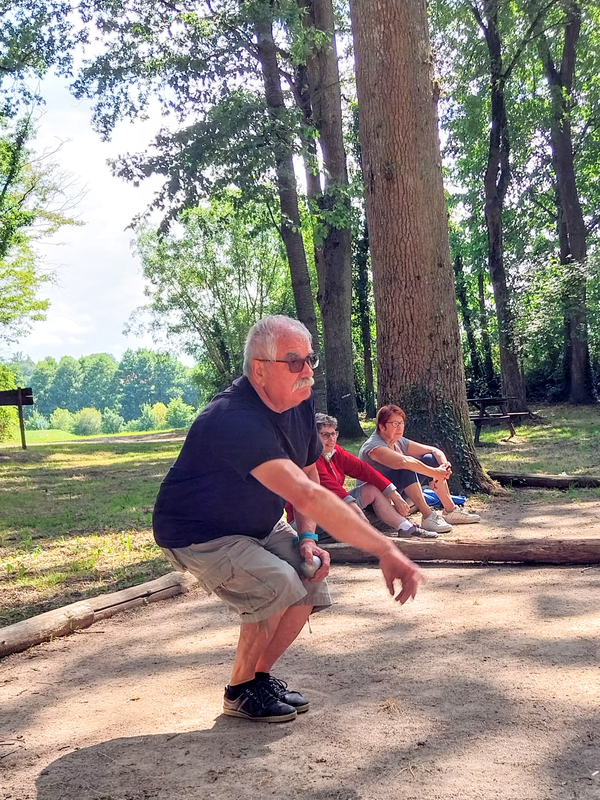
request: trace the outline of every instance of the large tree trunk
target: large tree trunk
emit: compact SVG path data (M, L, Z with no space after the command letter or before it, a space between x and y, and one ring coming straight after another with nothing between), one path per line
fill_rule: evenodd
M516 411L526 408L524 381L520 370L514 320L504 264L503 237L503 203L510 180L510 147L504 93L505 76L502 63L502 48L497 19L497 3L492 0L484 0L485 22L473 5L473 11L485 35L490 57L491 99L491 119L487 165L484 180L485 202L485 216L488 238L488 259L498 321L500 362L503 395L516 398L510 405L511 410Z
M281 213L280 231L287 253L298 319L307 327L313 338L313 346L316 351L319 347L319 335L317 327L315 310L302 234L292 148L285 122L282 118L285 106L281 84L275 44L273 40L272 25L268 20L261 19L256 22L255 27L258 45L258 53L264 81L266 102L272 118L279 126L279 136L273 138ZM326 410L326 398L323 372L320 367L315 373L315 384L314 389L316 406L320 410Z
M557 181L557 191L561 215L564 222L572 267L568 278L568 291L565 297L565 329L570 337L568 349L570 357L570 401L579 404L595 403L596 399L589 353L586 296L585 264L587 255L587 233L580 202L576 182L570 114L571 96L576 60L576 48L581 28L581 11L574 1L567 6L561 66L557 69L545 34L541 32L538 38L538 46L550 89L551 103L551 135L552 161Z
M346 158L343 141L341 97L335 40L332 0L300 0L306 11L306 20L312 28L328 34L328 41L311 49L307 58L308 78L314 124L319 134L324 166L324 192L319 199L322 220L326 231L323 243L324 272L319 290L319 299L327 364L326 378L328 411L337 417L341 436L355 438L363 435L358 419L354 381L351 314L352 290L352 264L350 218L350 207Z
M475 453L468 411L448 232L437 125L437 110L425 0L353 0L352 19L356 58L360 130L377 320L378 367L378 403L398 402L407 412L407 436L440 446L453 463L455 488L490 490L493 484L483 473Z

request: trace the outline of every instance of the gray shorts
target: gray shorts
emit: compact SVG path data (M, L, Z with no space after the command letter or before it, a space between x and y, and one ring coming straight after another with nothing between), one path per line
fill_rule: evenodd
M364 510L365 506L362 500L361 493L362 485L349 490L349 495L353 497L356 502L361 510Z
M332 603L326 580L315 582L307 581L299 575L298 570L302 560L298 547L292 542L295 532L284 520L280 520L267 537L260 539L240 535L222 537L208 542L175 549L161 548L170 562L177 570L188 571L195 576L206 591L215 593L234 611L238 613L243 623L261 622L290 606L299 605L313 606L313 612L329 607Z

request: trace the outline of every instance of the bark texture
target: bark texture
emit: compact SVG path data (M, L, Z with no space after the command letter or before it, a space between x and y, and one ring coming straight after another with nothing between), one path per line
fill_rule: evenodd
M371 319L369 297L369 284L368 267L369 245L368 227L365 220L363 230L356 247L356 291L358 303L358 312L363 354L365 385L365 413L367 418L375 418L376 412L371 337Z
M481 339L484 361L485 379L488 393L495 396L500 393L500 383L495 372L489 330L489 319L485 299L485 278L483 269L480 268L477 275L478 283L478 295L479 323L481 331Z
M454 269L456 294L460 306L464 329L467 339L474 381L481 387L484 377L481 362L479 356L473 327L471 311L469 306L463 266L460 254L457 254L453 262Z
M279 135L274 138L277 179L281 210L281 220L280 231L287 253L296 308L298 318L309 330L313 338L313 346L316 352L319 348L319 339L314 302L301 230L301 222L298 203L297 186L293 163L293 152L288 130L283 115L285 107L276 50L270 21L261 19L256 21L257 48L264 82L266 102L273 121L279 126ZM316 406L320 410L325 410L326 406L324 375L320 366L315 373L315 383L314 390Z
M589 353L586 302L586 288L585 265L587 254L587 232L577 188L570 114L571 96L576 65L577 47L581 26L581 12L577 2L567 4L561 63L558 67L554 61L547 38L542 31L538 38L538 46L550 90L551 104L551 135L552 161L557 183L557 194L559 209L559 225L563 223L567 241L561 240L561 262L572 264L565 296L565 333L568 339L565 343L565 352L569 360L568 376L569 384L569 401L579 404L588 404L596 402L593 378Z
M484 180L485 202L485 216L488 239L488 263L494 294L498 324L502 390L505 396L517 398L509 407L514 411L526 409L525 386L519 363L514 320L504 262L502 213L504 200L510 180L510 145L504 91L508 73L504 71L502 59L502 45L498 25L497 0L483 0L485 20L479 13L477 7L473 5L473 12L485 36L490 58L491 102L491 117L488 158Z
M473 540L439 539L432 541L414 541L400 539L394 542L400 551L414 561L461 561L511 563L574 565L600 564L600 541L591 539L575 539L487 540L479 541ZM323 544L329 552L333 563L373 563L378 560L370 554L342 543Z
M354 438L364 435L359 425L355 390L352 339L352 258L347 166L343 140L341 96L335 39L333 7L331 0L302 0L308 27L328 34L325 44L311 47L307 59L307 66L313 124L318 132L322 152L324 173L324 190L317 200L325 233L322 249L324 262L318 293L327 366L326 379L328 411L338 419L340 432L344 437Z
M484 475L475 453L468 411L442 177L430 41L425 0L353 0L352 19L356 56L360 130L377 322L378 370L378 402L397 402L407 411L407 437L441 446L453 463L455 488L489 490L492 482Z

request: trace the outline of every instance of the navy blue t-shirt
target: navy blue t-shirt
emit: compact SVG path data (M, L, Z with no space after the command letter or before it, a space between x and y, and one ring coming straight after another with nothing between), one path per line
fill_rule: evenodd
M316 429L313 397L282 413L274 412L263 403L247 378L242 377L213 399L193 423L179 455L160 487L153 515L154 536L160 546L171 548L183 547L229 535L244 535L260 538L266 537L281 517L285 503L284 499L269 490L249 473L261 464L274 459L288 458L301 468L315 463L322 451L322 445Z

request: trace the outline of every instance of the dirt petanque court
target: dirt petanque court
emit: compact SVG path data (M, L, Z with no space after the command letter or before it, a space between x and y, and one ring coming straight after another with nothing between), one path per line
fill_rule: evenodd
M194 587L190 593L110 618L69 636L0 660L0 799L7 800L189 800L301 797L307 800L560 800L600 798L600 566L565 567L434 563L423 565L429 579L416 601L400 609L389 599L379 571L373 566L334 566L330 580L336 605L317 616L278 665L276 674L309 695L312 709L289 724L267 725L221 716L221 703L236 642L236 621L215 598ZM516 498L497 498L484 510L485 522L455 536L600 538L600 501L521 491Z

